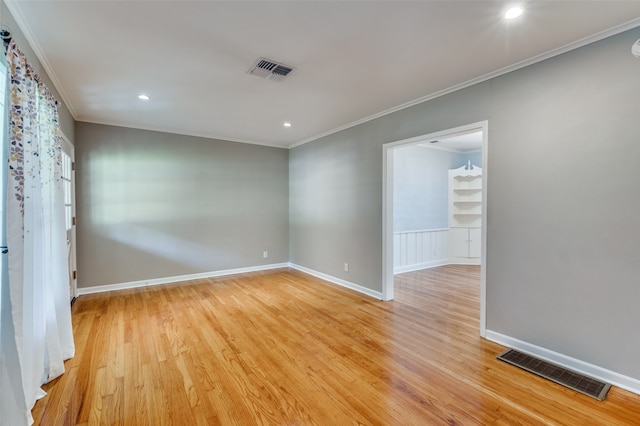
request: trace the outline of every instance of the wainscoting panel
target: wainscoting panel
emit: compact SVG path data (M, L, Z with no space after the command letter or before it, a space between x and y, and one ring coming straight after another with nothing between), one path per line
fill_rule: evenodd
M430 267L444 265L448 263L448 228L440 229L418 230L412 231L394 232L394 274L412 271Z

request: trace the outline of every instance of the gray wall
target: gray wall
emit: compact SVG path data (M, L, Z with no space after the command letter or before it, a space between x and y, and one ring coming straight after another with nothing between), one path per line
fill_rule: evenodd
M380 217L382 196L380 175L382 156L375 146L379 122L371 122L341 132L330 137L302 145L290 151L289 171L290 178L290 259L292 263L356 283L380 291L381 227ZM350 273L343 272L344 262L350 263Z
M481 150L477 151L463 154L461 156L462 165L466 165L467 161L471 161L472 164L478 166L482 168L483 161L482 160L483 155Z
M76 126L76 174L78 257L78 287L112 284L284 262L288 262L288 151L283 149L156 132L78 122ZM269 251L269 259L263 259L263 250Z
M640 157L640 143L637 122L640 109L640 61L629 54L632 43L640 37L640 27L537 64L292 149L290 153L290 214L291 258L293 262L380 291L382 278L382 144L484 120L489 122L488 162L487 273L487 328L640 380L639 300L640 252L640 196L637 164ZM349 260L352 272L342 273L342 263Z
M570 356L640 380L640 341L637 337L640 264L640 224L637 161L640 156L637 125L640 61L630 55L630 45L640 37L639 28L512 73L397 112L298 147L290 151L161 133L77 123L76 136L79 287L92 286L288 261L294 263L380 291L382 278L382 144L480 121L489 120L487 263L487 328ZM56 91L2 2L0 16L47 85ZM63 132L74 143L74 122L65 106L59 108ZM350 273L342 272L343 262L350 262ZM271 252L268 261L262 260L262 250ZM289 175L287 199L287 155Z
M454 152L428 148L417 145L409 146L396 148L393 155L394 187L393 193L394 215L394 232L417 230L448 228L448 170L460 167L466 163L466 155Z
M463 153L433 149L419 145L409 145L395 148L393 156L394 167L393 188L394 232L448 228L448 170L466 166L468 161L477 166L482 167L482 151Z
M58 112L61 130L73 145L74 143L74 120L66 105L39 61L24 35L16 23L13 17L3 1L0 1L0 23L8 28L17 45L27 58L29 62L40 78L47 86L51 91L59 102Z

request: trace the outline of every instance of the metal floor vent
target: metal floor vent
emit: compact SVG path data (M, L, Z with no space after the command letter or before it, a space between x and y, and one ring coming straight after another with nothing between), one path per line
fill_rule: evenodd
M517 351L512 349L509 349L498 355L498 359L530 372L581 393L601 401L605 399L608 391L612 385L603 382L534 357Z
M271 80L280 81L284 79L294 68L262 57L257 59L252 67L248 70L248 74L254 75Z

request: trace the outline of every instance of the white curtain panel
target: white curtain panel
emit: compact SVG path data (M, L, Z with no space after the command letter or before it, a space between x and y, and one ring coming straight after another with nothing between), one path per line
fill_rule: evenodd
M8 251L3 248L1 258L0 303L0 425L11 424L19 425L24 422L25 414L28 412L24 396L21 371L17 351L10 299L8 280ZM7 163L8 151L7 132L8 122L7 115L2 116L2 133L1 137L2 145L2 187L2 229L0 233L2 237L2 246L6 246L6 180L8 167ZM4 75L5 79L0 82L4 91L3 99L5 112L8 104L8 81ZM0 61L6 72L6 63L4 55L0 55Z
M19 423L6 423L4 402L0 424L32 424L31 410L37 399L44 396L41 385L64 373L64 360L72 357L74 353L70 308L69 279L66 255L66 231L64 213L64 196L62 180L61 141L56 102L46 87L40 82L24 56L12 40L7 52L7 64L10 76L9 95L9 172L6 178L7 187L6 208L8 259L8 291L13 339L5 339L5 333L10 326L5 327L5 307L4 288L7 283L3 282L2 342L13 340L16 356L2 359L2 369L19 371L21 378L1 389L5 400L5 391L13 392L10 398L17 401L16 412L6 417L19 418Z

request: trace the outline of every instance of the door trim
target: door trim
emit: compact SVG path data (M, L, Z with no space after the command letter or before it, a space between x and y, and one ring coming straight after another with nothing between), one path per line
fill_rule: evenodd
M486 331L486 263L487 242L486 231L487 227L488 159L488 120L470 124L393 142L388 143L383 145L383 161L382 228L382 295L385 302L394 299L393 248L393 157L394 149L398 147L415 144L431 140L454 136L467 133L476 130L481 130L483 135L482 149L483 167L482 216L481 245L482 249L481 258L481 283L480 306L480 336L485 337Z
M77 271L76 223L73 219L70 233L71 245L71 251L70 255L71 259L71 263L69 272L70 276L69 278L71 283L70 290L71 292L70 297L70 301L73 301L77 295L77 275L73 277L73 271ZM63 150L68 153L73 165L75 162L75 147L70 141L64 133L60 132L63 140L62 144L64 145ZM75 181L75 168L72 166L71 175L71 196L72 218L76 217Z

